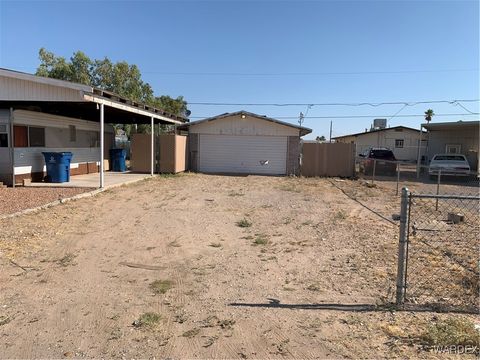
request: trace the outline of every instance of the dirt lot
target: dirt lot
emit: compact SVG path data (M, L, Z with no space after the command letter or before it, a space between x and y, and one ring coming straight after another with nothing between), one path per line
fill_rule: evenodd
M399 199L381 187L371 188L358 181L261 177L226 177L186 174L179 176L158 178L104 192L96 197L80 200L21 217L1 221L0 246L0 358L114 357L119 358L338 358L433 357L440 356L422 349L421 338L428 325L444 319L465 319L470 316L421 312L397 312L375 306L393 299L398 227L345 195L350 194L387 218L398 211Z

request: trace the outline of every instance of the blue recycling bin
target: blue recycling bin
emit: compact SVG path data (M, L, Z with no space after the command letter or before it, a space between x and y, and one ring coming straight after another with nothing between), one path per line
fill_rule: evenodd
M126 150L121 148L113 148L115 149L110 149L111 169L113 171L121 172L125 172L127 170L126 165Z
M70 178L70 165L73 154L70 152L41 152L44 155L47 172L47 175L45 179L46 182L58 183L69 182Z

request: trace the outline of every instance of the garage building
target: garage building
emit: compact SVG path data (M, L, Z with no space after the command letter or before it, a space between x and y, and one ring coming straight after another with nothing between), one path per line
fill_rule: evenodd
M179 130L189 130L189 161L191 170L206 173L256 174L271 175L290 175L299 173L300 145L300 138L305 135L311 133L311 129L295 125L245 111L232 112L178 126Z

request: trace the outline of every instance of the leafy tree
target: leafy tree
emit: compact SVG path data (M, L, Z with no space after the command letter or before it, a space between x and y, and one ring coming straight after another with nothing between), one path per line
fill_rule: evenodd
M318 136L316 137L316 141L319 142L326 141L326 140L325 136L321 135L323 136Z
M131 65L124 61L114 63L106 57L102 59L91 60L87 55L80 51L75 52L69 60L66 59L46 50L44 47L39 50L40 65L37 67L36 75L74 82L92 86L98 88L115 93L121 96L156 107L160 108L174 115L189 117L190 112L187 108L187 103L181 95L175 99L165 95L155 97L152 87L148 83L143 81L140 70L136 65ZM136 132L150 132L149 126L140 126L136 128ZM126 131L127 135L135 131L133 126L123 125L122 128Z
M155 98L153 102L154 106L158 107L170 113L178 115L178 114L187 117L190 115L190 111L187 108L187 103L184 99L183 96L179 96L175 99L168 96L163 95Z
M433 116L435 115L433 110L432 109L428 109L424 114L425 114L425 119L428 123L429 122L431 121Z

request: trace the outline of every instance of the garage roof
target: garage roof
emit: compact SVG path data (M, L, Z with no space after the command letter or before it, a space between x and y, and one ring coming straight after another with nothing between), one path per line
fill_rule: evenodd
M239 111L230 113L226 113L200 120L184 124L177 126L177 129L182 130L187 130L189 126L200 124L206 122L214 121L229 117L235 116L239 116L243 115L252 117L267 121L281 125L291 127L300 130L300 136L306 135L312 132L312 129L300 126L290 123L277 120L277 119L272 118L241 110L243 111Z

